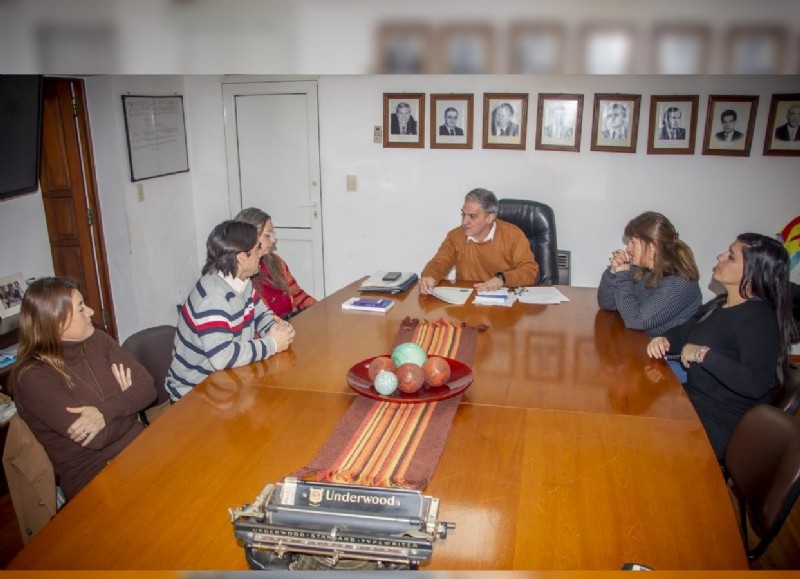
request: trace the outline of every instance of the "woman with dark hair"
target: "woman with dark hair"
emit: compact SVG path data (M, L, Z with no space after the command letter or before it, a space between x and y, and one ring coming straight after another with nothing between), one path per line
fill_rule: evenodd
M712 277L725 288L724 293L705 304L691 320L651 340L647 347L648 356L659 359L668 354L679 354L688 376L685 388L703 424L717 457L721 460L732 432L744 414L756 404L771 403L771 390L775 384L782 385L788 363L789 348L794 330L789 289L789 260L787 251L778 241L759 234L747 233L738 236L729 249L718 256Z
M153 380L145 369L104 332L94 328L91 321L93 310L86 305L76 283L69 279L52 277L37 280L29 286L22 301L20 314L18 358L12 376L12 394L20 416L27 424L48 455L65 496L68 501L143 430L137 414L156 398Z
M619 312L627 328L645 331L650 336L660 335L670 328L683 323L695 313L702 303L702 297L698 282L699 274L692 251L679 237L673 225L664 215L654 212L646 212L629 221L623 232L628 244L625 249L615 251L610 258L610 264L603 273L597 295L599 308Z
M250 207L243 210L236 216L235 220L250 224L256 227L261 245L261 259L259 265L259 273L252 278L253 285L262 300L277 315L286 319L317 303L315 299L304 291L298 284L285 261L275 253L277 240L270 215L259 209Z

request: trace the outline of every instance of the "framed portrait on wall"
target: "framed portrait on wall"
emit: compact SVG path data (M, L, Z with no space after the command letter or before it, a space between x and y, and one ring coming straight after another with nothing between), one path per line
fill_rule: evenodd
M699 97L695 95L668 95L664 96L651 96L648 146L647 150L648 154L693 154L695 149L695 143Z
M583 94L548 94L540 93L538 97L536 138L534 147L538 150L546 150L580 152L580 147L583 101Z
M528 93L484 93L483 104L483 149L525 149L526 141L527 113Z
M401 148L424 148L425 114L425 93L383 93L383 147L388 148L392 147Z
M446 149L471 149L473 145L473 94L431 94L430 101L430 147Z
M740 96L710 95L709 97L702 155L749 156L753 135L753 130L759 96Z
M595 94L591 146L591 150L612 152L635 153L637 145L639 114L641 95L625 94L605 94L600 93Z
M766 131L763 154L779 156L800 156L800 93L772 95Z

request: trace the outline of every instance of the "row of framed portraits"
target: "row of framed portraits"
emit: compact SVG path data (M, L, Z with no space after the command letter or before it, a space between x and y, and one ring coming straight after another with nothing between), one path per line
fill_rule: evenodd
M750 156L759 96L709 95L702 155ZM650 97L649 128L647 154L695 154L699 100L699 95L655 95ZM591 150L624 153L636 153L641 100L641 94L596 93L594 99L591 133ZM539 93L538 98L535 140L535 149L540 150L580 152L584 94ZM528 93L483 93L482 145L484 149L526 149L528 118ZM429 143L431 149L472 149L474 130L474 94L430 94ZM383 93L383 146L389 148L424 148L426 99L425 93ZM763 155L800 156L800 93L772 95L763 151Z

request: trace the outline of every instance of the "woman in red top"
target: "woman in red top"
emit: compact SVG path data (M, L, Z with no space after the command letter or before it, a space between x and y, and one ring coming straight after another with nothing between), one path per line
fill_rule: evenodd
M277 242L271 218L266 212L251 207L243 210L236 216L235 220L251 224L257 228L262 256L260 263L260 272L252 278L253 285L261 298L273 313L285 319L292 317L301 311L316 303L315 299L309 295L300 287L290 271L286 262L274 252Z

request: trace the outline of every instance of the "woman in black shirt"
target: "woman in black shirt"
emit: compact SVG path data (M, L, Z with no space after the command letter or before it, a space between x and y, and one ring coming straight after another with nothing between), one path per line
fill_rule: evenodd
M786 249L776 240L759 234L746 233L739 236L726 252L719 255L712 276L726 291L703 306L692 319L651 340L647 347L649 357L660 358L667 354L679 354L688 376L685 388L701 420L718 459L722 459L728 440L742 416L756 404L771 402L771 390L775 384L781 385L787 368L789 349L794 329L789 288L789 258Z

